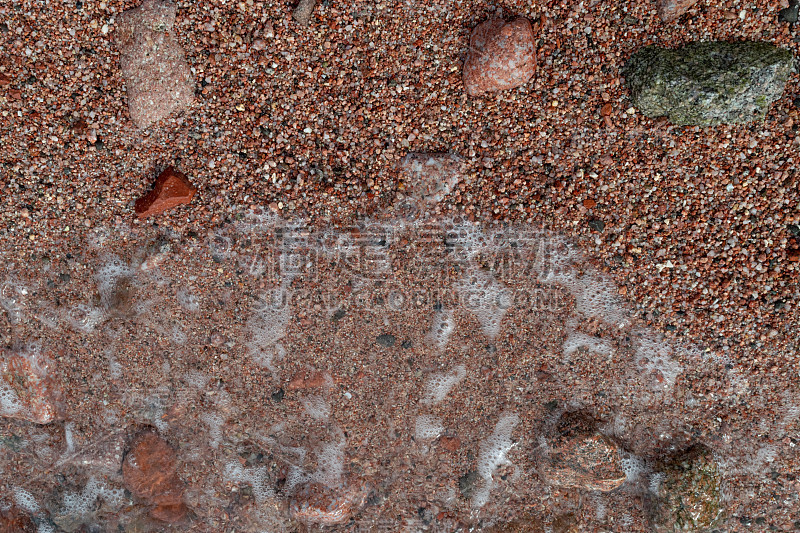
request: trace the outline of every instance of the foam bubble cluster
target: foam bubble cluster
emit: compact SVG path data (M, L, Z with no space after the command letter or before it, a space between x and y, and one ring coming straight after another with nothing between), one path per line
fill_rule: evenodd
M501 417L496 424L493 434L489 436L481 442L477 468L477 472L483 480L483 485L475 491L471 504L474 509L479 509L487 503L493 484L493 474L498 467L505 465L512 465L507 456L514 444L511 438L511 434L520 421L519 416L515 414L506 414Z
M415 432L415 436L417 440L429 440L437 438L444 431L444 427L440 418L430 415L420 415L416 417Z
M466 370L463 365L459 365L450 372L446 373L433 373L426 383L425 388L425 393L421 401L424 404L431 405L436 404L442 401L452 389L455 386L466 377Z

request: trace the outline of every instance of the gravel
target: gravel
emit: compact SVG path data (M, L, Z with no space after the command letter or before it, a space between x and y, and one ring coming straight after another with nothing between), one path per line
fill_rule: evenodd
M339 463L343 479L373 483L353 526L369 531L419 528L419 507L431 508L432 530L480 529L528 517L549 527L566 515L588 530L651 531L643 503L654 464L701 443L714 451L724 489L724 531L791 530L798 519L798 455L798 242L790 227L799 225L797 73L790 73L786 92L770 106L763 122L712 127L681 126L643 116L632 103L621 71L634 51L649 44L670 48L694 41L764 41L797 54L795 30L777 19L780 2L699 3L674 23L662 24L651 2L505 2L501 17L526 17L535 24L537 68L531 81L515 89L468 99L460 78L472 28L496 14L494 3L320 2L306 28L295 23L287 2L179 3L171 34L183 53L195 87L193 105L142 130L129 119L127 88L114 38L122 14L135 2L77 2L53 8L27 0L0 7L0 166L5 200L0 207L0 337L10 347L35 342L52 362L65 418L43 425L7 418L0 421L1 448L3 495L39 523L66 494L79 493L92 475L119 489L119 470L95 467L99 457L112 457L115 439L152 424L175 448L195 530L289 531L288 497L311 480L331 487ZM535 451L554 402L595 412L605 432L640 459L638 474L617 490L600 496L550 487L536 475ZM450 246L457 223L393 222L384 233L389 245L377 248L367 238L398 196L398 163L410 152L460 154L468 170L429 214L439 221L475 221L504 252L488 256L477 230L473 247ZM546 283L529 271L500 271L515 246L537 241L530 228L562 234L581 254L571 287ZM490 272L501 283L554 305L527 311L458 306L456 292L435 293L436 284L457 285L466 273ZM520 417L508 438L507 464L498 464L486 505L478 511L461 495L459 477L477 469L482 446L509 409ZM198 189L190 205L137 221L133 207L162 167L180 168ZM602 302L626 302L623 327L579 311L575 294L603 275ZM103 308L101 282L109 264L137 282L123 313ZM101 530L136 529L147 512L139 501L130 507L103 506L96 516ZM303 367L330 374L332 389L270 397ZM460 440L456 451L411 439L417 414L439 418L445 437ZM427 382L464 364L467 376L436 405L418 402ZM599 339L600 354L583 346L565 357L564 343L578 333ZM374 340L387 330L414 343L407 350L384 350ZM303 245L326 255L308 271L292 250ZM271 298L287 288L304 293L287 310ZM503 316L496 338L488 339L480 319ZM388 308L395 287L412 287L400 309ZM430 335L434 315L449 338L441 349ZM241 466L250 453L264 453L264 464ZM213 346L208 336L217 329L227 339Z

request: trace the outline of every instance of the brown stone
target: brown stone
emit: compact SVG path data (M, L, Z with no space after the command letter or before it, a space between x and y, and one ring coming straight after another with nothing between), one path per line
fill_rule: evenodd
M293 518L307 524L313 524L325 526L337 525L345 522L362 507L366 500L369 491L365 484L360 484L330 488L318 483L309 483L301 488L292 498L289 505L290 513Z
M309 24L312 13L316 5L316 0L299 0L293 10L292 17L293 15L294 20L303 26L307 26Z
M171 167L167 167L158 177L151 191L136 201L135 206L135 211L139 219L160 214L179 205L191 203L190 202L197 190L184 174L176 171Z
M53 421L58 415L56 404L56 393L55 384L48 373L50 362L39 354L26 351L13 352L8 350L0 363L0 394L5 397L5 402L10 406L0 412L0 416L19 419L39 424L47 424Z
M456 437L450 437L444 436L440 438L440 445L446 450L452 452L456 452L460 448L461 444L460 440Z
M288 391L318 388L322 388L326 386L327 382L324 372L314 372L307 370L301 370L295 374L288 384L287 389Z
M472 96L481 95L488 92L510 89L523 85L533 76L536 64L535 42L532 28L528 19L520 17L507 23L499 18L490 19L478 25L473 31L470 37L470 46L462 76L467 93Z
M149 514L152 518L168 523L177 523L182 521L186 517L188 510L186 506L183 502L175 504L161 504L152 509Z
M33 533L36 529L35 525L29 515L15 506L5 511L0 510L0 533Z
M138 7L124 12L119 18L115 38L120 55L121 70L126 83L129 111L132 120L137 127L143 129L175 112L188 107L194 99L194 81L183 51L170 32L174 24L176 16L176 6L167 0L146 0Z
M583 201L584 208L591 209L595 207L596 207L596 202L594 199L588 198Z
M124 486L136 497L155 507L150 513L153 518L172 523L182 520L188 511L183 502L183 494L184 486L177 474L177 461L174 451L167 442L151 429L140 432L134 439L123 461L122 469Z
M558 434L549 442L550 454L543 467L543 473L552 485L568 488L577 488L595 491L610 491L619 487L627 479L622 467L619 449L613 441L596 431L596 421L577 413L567 413L560 421Z
M671 22L677 19L692 7L699 0L658 0L657 7L658 14L663 22Z

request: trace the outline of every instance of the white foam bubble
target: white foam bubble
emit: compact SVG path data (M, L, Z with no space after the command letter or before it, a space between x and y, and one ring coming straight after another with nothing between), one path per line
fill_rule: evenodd
M106 307L112 306L113 295L120 280L124 278L131 278L134 274L134 270L128 265L118 258L114 257L95 273L95 278L102 303Z
M80 493L71 492L64 494L62 506L62 514L80 517L88 517L94 512L97 499L100 498L109 506L114 507L121 505L124 495L123 489L110 489L92 477Z
M22 509L32 514L35 514L39 512L40 508L38 503L31 493L20 487L14 487L13 492L13 498L15 503Z
M253 495L257 503L262 504L275 496L275 492L270 483L269 478L269 471L266 466L254 467L244 467L236 461L232 461L225 466L223 474L226 480L242 483L246 483L250 485L252 489Z
M662 483L665 478L665 474L661 472L658 472L651 475L649 480L648 487L649 491L655 494L659 494L660 487Z
M200 419L208 426L210 439L209 443L211 447L217 449L222 440L222 427L226 421L220 414L214 413L204 413L200 415Z
M200 304L198 299L195 295L191 293L186 289L181 289L177 291L176 298L180 306L184 309L191 312L196 312L200 309Z
M573 354L580 348L585 348L590 352L605 356L611 355L613 352L612 344L607 340L599 337L591 336L586 334L573 332L569 334L563 346L564 354L568 356Z
M329 418L331 410L330 406L322 396L318 395L314 395L299 399L300 400L307 414L317 420L326 420Z
M67 448L66 453L72 453L75 449L73 432L74 424L73 422L67 422L64 426L65 440Z
M338 486L341 482L344 470L344 441L335 441L324 443L315 453L317 460L317 470L310 476L311 480L318 482L332 488Z
M275 358L285 356L285 349L277 342L285 336L291 312L288 302L287 284L285 282L283 287L277 288L262 295L253 306L253 313L248 323L248 328L251 333L252 339L249 344L250 354L256 363L275 372L272 363Z
M0 380L0 416L11 416L21 412L24 407L15 391L9 387L9 386L4 380Z
M102 309L83 304L76 304L66 311L66 321L74 328L89 333L93 332L98 324L104 321L106 317L106 313Z
M643 329L637 329L633 332L636 361L642 370L648 373L657 372L662 377L661 384L658 388L665 390L671 389L674 385L678 375L683 371L683 367L672 357L674 351L672 347L667 341L657 338L655 334Z
M430 415L420 415L416 417L415 432L415 436L417 440L428 440L437 438L444 431L444 427L440 418Z
M626 476L626 480L629 482L635 481L645 472L646 468L645 462L640 458L630 453L623 450L620 454L620 464L622 469Z
M448 310L442 309L434 313L430 332L427 337L428 341L435 345L441 350L446 346L455 328L454 314L452 310Z
M455 385L457 385L466 375L466 369L462 364L454 368L450 373L433 373L426 383L425 390L425 394L420 402L427 405L432 405L441 402Z
M12 279L4 282L0 285L0 306L6 311L10 324L17 324L22 318L25 305L24 300L28 293L27 287Z
M461 296L464 307L476 316L483 332L490 339L496 338L500 331L502 319L513 304L513 295L510 290L498 282L492 274L477 268L470 268L456 286Z
M483 485L473 496L471 504L474 509L479 509L487 502L493 483L493 473L499 466L512 465L507 455L514 445L510 436L520 420L518 414L510 413L502 416L496 424L493 434L482 441L477 466L477 472L483 480Z

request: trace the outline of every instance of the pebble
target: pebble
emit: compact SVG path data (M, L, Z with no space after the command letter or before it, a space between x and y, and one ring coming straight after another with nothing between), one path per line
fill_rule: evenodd
M160 214L179 205L190 203L197 190L185 175L173 169L173 167L168 167L159 176L154 184L152 190L137 200L135 204L135 212L140 219Z
M559 422L558 434L550 440L550 455L542 469L545 478L553 485L569 488L578 488L586 490L607 492L617 488L627 479L622 467L620 452L618 446L607 437L597 432L596 421L578 413L567 413Z
M657 10L659 16L663 22L673 22L691 8L699 0L659 0L657 4Z
M317 371L313 372L308 370L301 370L294 375L287 386L287 391L321 388L326 386L327 382L325 374Z
M396 336L389 334L381 334L376 339L377 344L387 347L393 347L396 342Z
M444 436L440 438L439 443L445 450L452 452L457 452L461 445L460 439L453 437Z
M37 530L30 516L15 506L13 506L5 510L0 510L0 533L33 533Z
M658 532L677 531L686 531L695 532L708 531L720 522L723 515L723 503L721 497L721 474L711 452L702 446L693 448L657 469L663 478L656 490L659 500L655 510L654 523Z
M312 524L324 526L331 526L344 523L363 506L369 493L368 487L364 484L347 485L331 488L316 482L310 482L297 491L290 501L289 506L290 513L293 518L306 524Z
M508 23L498 18L489 19L478 25L473 31L470 37L470 47L463 69L462 78L467 94L471 96L476 96L491 92L510 89L521 86L530 80L536 68L536 56L534 36L530 21L522 16Z
M5 383L3 388L12 390L16 397L14 401L18 408L12 412L8 412L2 416L32 422L38 424L47 424L53 421L57 416L55 384L49 375L50 365L48 361L38 354L23 352L14 352L7 350L4 358L0 364L0 378Z
M780 10L779 15L779 21L788 23L793 24L798 21L798 15L800 11L800 4L795 0L790 6Z
M309 24L312 13L316 5L316 0L299 0L292 14L294 20L303 26L307 26Z
M144 430L134 438L122 464L123 481L125 488L138 498L155 507L150 512L151 517L170 523L180 522L186 515L187 509L183 501L184 486L177 474L177 459L171 446L153 430Z
M183 51L170 32L175 22L176 7L173 3L163 0L146 0L140 6L124 12L119 19L115 39L120 55L120 67L126 83L129 112L132 120L138 128L144 129L177 111L185 109L192 103L194 96L194 81Z

